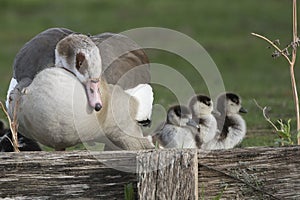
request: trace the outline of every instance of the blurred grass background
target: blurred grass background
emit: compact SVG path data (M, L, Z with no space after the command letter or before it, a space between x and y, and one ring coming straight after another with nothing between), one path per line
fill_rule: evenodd
M247 138L243 141L242 146L274 146L274 134L253 101L255 98L262 106L269 105L272 109L270 115L275 120L280 118L293 120L292 128L296 129L294 109L288 66L283 58L271 59L272 50L268 49L267 43L250 35L251 31L268 36L271 39L279 39L283 46L291 42L292 1L280 0L216 0L212 1L206 0L192 0L188 1L176 0L126 0L120 1L100 0L67 0L63 1L57 0L46 1L34 0L0 0L0 100L4 102L7 89L12 73L12 63L17 52L27 41L40 32L51 27L65 27L78 32L94 34L105 32L121 32L129 29L148 26L170 28L188 35L200 43L208 52L218 67L220 71L227 90L237 92L242 96L244 106L250 112L244 116L248 126ZM166 52L158 51L148 51L151 62L157 62L171 66L183 73L190 81L197 91L203 93L207 92L205 84L201 78L196 76L193 70L188 70L188 63L179 57ZM156 103L166 106L173 104L173 96L163 88L156 86L155 91ZM296 79L299 80L300 76L298 72L299 64L296 64ZM5 118L2 113L1 118Z

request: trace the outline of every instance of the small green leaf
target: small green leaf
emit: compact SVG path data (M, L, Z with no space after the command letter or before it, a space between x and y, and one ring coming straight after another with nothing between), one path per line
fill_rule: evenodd
M201 200L205 200L204 195L205 197L205 192L204 183L202 183L201 192Z
M127 184L126 184L124 189L125 199L126 200L134 200L134 193L133 184L131 183Z
M288 145L292 142L288 141L285 140L281 142L285 145Z
M279 131L277 132L279 136L283 138L287 138L288 136L289 135L285 132L283 131Z
M218 195L214 198L212 199L215 200L220 200L223 195L224 192L227 188L227 184Z

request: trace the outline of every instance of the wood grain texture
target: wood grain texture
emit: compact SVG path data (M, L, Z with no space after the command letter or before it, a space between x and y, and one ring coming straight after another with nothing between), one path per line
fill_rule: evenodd
M0 153L0 198L25 199L124 199L124 186L129 183L133 183L136 199L212 199L223 192L220 199L300 199L300 145L295 147L273 148L250 148L208 152L192 149L179 149L135 151L94 152L84 151L60 152L40 152Z
M199 196L207 199L211 199L215 197L223 191L222 199L300 199L300 149L299 145L294 147L272 148L255 148L235 149L223 151L214 151L210 152L198 151L199 171L199 189L200 193Z
M139 177L138 182L138 198L141 199L161 200L170 199L198 199L198 187L197 172L198 168L197 159L197 154L196 149L183 150L181 149L171 149L167 150L153 151L139 153L137 157L137 169Z
M18 197L22 199L111 199L124 199L124 186L129 183L136 185L136 174L120 171L111 167L117 166L119 169L123 166L129 169L136 166L135 153L125 152L113 152L91 153L86 151L74 152L57 152L3 153L0 154L0 198L9 197L14 199Z

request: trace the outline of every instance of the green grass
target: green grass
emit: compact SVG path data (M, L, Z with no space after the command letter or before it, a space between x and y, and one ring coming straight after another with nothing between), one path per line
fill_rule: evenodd
M8 84L12 74L12 65L14 57L23 44L38 33L50 27L65 27L79 32L95 34L103 32L121 32L132 28L152 26L170 28L185 33L203 45L217 65L221 73L227 90L239 93L243 98L243 104L250 112L245 116L249 132L242 146L265 146L274 145L274 139L269 126L262 116L261 112L255 105L252 99L256 99L262 106L267 105L272 108L271 117L275 120L279 118L292 119L292 129L295 128L295 121L288 66L281 58L275 60L271 58L271 50L266 48L268 46L265 42L250 36L251 31L263 34L274 40L279 38L283 46L291 41L291 1L275 0L243 0L226 0L203 1L195 0L188 1L176 0L127 0L121 1L99 0L69 0L61 1L57 0L47 1L30 0L26 1L20 0L0 0L0 7L0 99L4 101ZM197 76L190 65L181 58L167 52L148 50L150 61L170 65L185 75L197 92L207 93L207 88L201 77ZM156 103L166 106L176 103L174 97L162 87L155 86ZM300 73L298 73L299 63L295 67L298 81ZM263 130L264 134L257 134Z

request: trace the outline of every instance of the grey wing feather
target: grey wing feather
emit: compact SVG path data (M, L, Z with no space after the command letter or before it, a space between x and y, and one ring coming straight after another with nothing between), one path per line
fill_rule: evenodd
M150 83L150 72L149 61L147 56L143 49L140 47L133 41L127 37L119 34L109 33L104 33L97 35L91 37L91 38L100 50L100 54L102 59L103 75L106 80L109 84L116 84L120 85L123 89L127 89L135 87L139 84Z
M225 123L225 119L227 117L223 115L219 115L221 116L215 114L212 116L214 116L217 122L217 129L221 131L222 131L223 127Z
M157 130L156 135L157 139L159 142L163 147L167 147L172 148L170 147L175 147L177 146L177 142L174 139L176 132L175 127L171 125L165 124L161 129Z
M52 28L40 33L33 38L23 46L16 56L14 61L13 68L14 72L13 77L19 82L24 78L28 78L32 80L37 73L42 70L50 67L54 66L55 58L55 49L56 45L60 40L73 32L73 31L63 28Z

